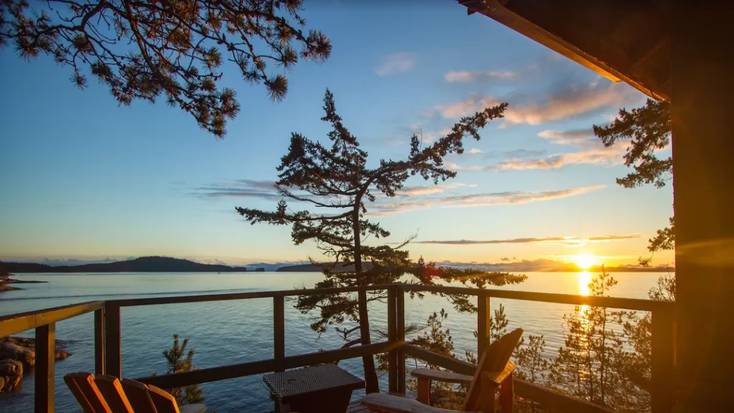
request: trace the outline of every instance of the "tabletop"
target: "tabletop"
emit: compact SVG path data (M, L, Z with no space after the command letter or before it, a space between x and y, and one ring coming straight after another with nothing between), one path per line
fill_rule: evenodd
M263 380L270 389L273 396L277 397L281 399L325 390L340 388L347 388L351 390L364 387L364 381L340 368L334 364L324 364L321 365L264 375Z

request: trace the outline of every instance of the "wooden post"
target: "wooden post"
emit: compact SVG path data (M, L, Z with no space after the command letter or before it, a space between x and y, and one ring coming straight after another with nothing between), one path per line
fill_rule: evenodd
M94 311L94 329L95 369L95 374L106 374L105 363L105 329L104 308Z
M122 378L121 341L121 325L120 306L112 303L105 303L104 315L105 339L105 366L107 374Z
M671 2L671 48L672 97L671 101L674 205L675 217L675 253L678 359L678 385L675 391L677 411L693 412L734 411L734 357L731 350L734 339L734 318L731 313L734 302L734 216L731 209L734 204L734 137L732 100L734 61L731 57L731 23L734 18L734 9L729 2L708 2L704 5L690 1Z
M404 298L405 292L401 286L397 287L396 302L396 339L399 341L405 341L405 317ZM396 375L397 389L397 393L405 394L406 390L405 356L404 351L398 349L396 358L397 368Z
M55 322L35 328L35 344L36 360L34 376L35 376L35 413L54 413L55 381Z
M665 310L657 310L652 312L652 355L651 388L651 407L653 413L666 412L672 411L674 398L675 332L674 313L666 308Z
M387 289L388 296L387 303L387 320L388 340L391 344L397 341L396 314L397 287L393 286ZM393 350L388 353L388 386L389 392L397 392L398 387L397 374L397 366L398 360L397 355L397 351Z
M477 343L477 360L479 360L489 344L490 340L491 322L490 297L487 295L481 294L477 296Z
M274 336L274 357L276 364L276 371L284 371L285 347L285 332L284 309L284 296L273 296L273 314Z

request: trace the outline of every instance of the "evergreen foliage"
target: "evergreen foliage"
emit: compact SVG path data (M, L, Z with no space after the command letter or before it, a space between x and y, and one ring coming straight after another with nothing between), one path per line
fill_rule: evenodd
M180 340L178 335L173 335L173 342L171 348L162 353L168 364L168 368L167 373L170 374L186 372L194 370L193 357L195 353L193 349L187 350L189 339ZM170 389L170 393L175 397L179 405L198 403L202 402L204 398L202 391L198 385L191 385L181 388L176 388Z
M280 99L286 94L288 83L284 74L274 72L274 67L288 68L297 63L299 56L306 59L326 59L331 52L330 40L318 31L304 32L305 20L299 15L302 0L185 0L169 1L93 0L50 0L42 2L29 2L25 0L5 0L0 3L0 46L12 42L21 57L30 58L43 54L53 57L56 62L71 69L73 82L80 87L87 85L87 76L91 74L107 85L118 102L126 105L137 99L153 101L163 94L169 103L191 114L201 126L217 136L224 136L226 120L234 117L239 110L234 91L219 85L223 75L222 65L226 61L236 66L244 80L264 84L273 99Z
M643 107L630 110L620 109L617 118L607 126L594 125L593 130L595 134L602 142L606 146L614 145L617 141L628 141L629 145L624 156L624 164L634 170L627 175L616 180L618 184L627 188L631 188L646 184L653 184L660 189L672 178L673 168L672 157L660 159L655 152L670 145L672 125L670 114L670 104L663 101L656 101L648 99ZM671 216L669 226L657 231L656 235L649 240L648 250L652 252L674 248L674 220Z

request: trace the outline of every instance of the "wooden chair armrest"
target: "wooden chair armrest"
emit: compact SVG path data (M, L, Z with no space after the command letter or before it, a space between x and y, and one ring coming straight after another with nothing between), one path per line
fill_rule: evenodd
M456 373L450 371L419 368L411 371L411 375L418 378L423 378L438 381L452 383L469 384L473 380L473 376Z
M516 369L516 365L509 360L505 367L502 371L494 372L482 372L482 378L486 380L499 386L503 382L512 375L513 371Z

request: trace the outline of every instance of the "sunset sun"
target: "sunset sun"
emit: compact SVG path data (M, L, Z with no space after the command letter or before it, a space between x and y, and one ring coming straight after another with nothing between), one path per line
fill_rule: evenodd
M595 265L598 264L598 260L593 254L589 253L583 253L573 257L573 262L582 270L588 270Z

